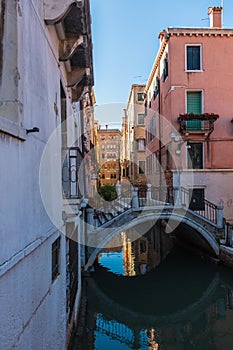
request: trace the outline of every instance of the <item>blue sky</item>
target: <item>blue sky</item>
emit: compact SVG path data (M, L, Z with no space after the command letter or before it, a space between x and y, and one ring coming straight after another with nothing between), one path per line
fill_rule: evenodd
M209 23L207 11L209 6L220 6L222 0L168 0L164 1L150 0L91 0L94 71L96 103L97 119L105 123L111 121L121 121L123 114L122 110L127 102L131 84L138 83L146 83L152 67L159 45L158 35L161 30L168 27L208 27ZM224 5L223 21L224 27L233 28L233 0L223 0ZM108 107L114 103L114 114ZM102 108L104 104L106 108Z

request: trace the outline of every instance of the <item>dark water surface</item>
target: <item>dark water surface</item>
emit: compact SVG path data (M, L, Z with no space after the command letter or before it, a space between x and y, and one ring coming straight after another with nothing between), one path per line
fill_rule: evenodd
M140 239L135 242L124 241L123 247L113 248L106 248L100 255L92 277L86 279L86 284L88 299L87 321L84 340L81 348L87 350L127 350L131 349L150 350L160 349L169 350L186 350L190 349L209 350L233 350L233 274L232 270L212 264L175 246L170 253L161 259L161 251L158 252L155 236Z

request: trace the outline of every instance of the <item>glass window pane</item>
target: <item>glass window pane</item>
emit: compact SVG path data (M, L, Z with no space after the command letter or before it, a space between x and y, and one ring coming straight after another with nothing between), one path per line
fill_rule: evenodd
M199 70L201 69L200 58L200 46L187 46L187 70Z

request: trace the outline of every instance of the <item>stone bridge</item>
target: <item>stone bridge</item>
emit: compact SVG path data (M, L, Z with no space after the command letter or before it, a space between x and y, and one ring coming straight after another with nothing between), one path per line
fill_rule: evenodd
M136 228L138 232L141 232L141 236L151 229L157 221L161 222L166 233L171 233L180 225L187 229L192 236L192 241L199 241L202 246L210 251L210 256L219 257L220 240L224 238L224 230L223 207L215 205L205 200L205 209L201 211L196 211L190 210L184 200L181 200L181 191L174 188L174 198L173 203L165 202L151 197L151 191L147 191L145 197L139 198L137 188L133 189L132 197L119 195L116 201L106 210L95 210L91 208L87 208L87 238L86 243L89 247L89 256L85 268L86 271L92 266L98 255L105 246L114 238L124 231Z

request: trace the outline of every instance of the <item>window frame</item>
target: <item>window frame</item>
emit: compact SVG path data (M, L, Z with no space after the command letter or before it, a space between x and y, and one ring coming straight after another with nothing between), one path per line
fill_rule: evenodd
M185 104L185 110L187 114L188 112L188 93L196 92L200 92L201 94L201 112L199 113L204 113L204 90L202 89L188 89L187 91L186 89ZM203 130L203 121L200 121L200 125L201 125L200 129L194 129L197 130ZM186 123L187 130L193 130L188 128L188 120Z
M203 53L202 44L185 44L185 71L188 72L203 72ZM200 47L200 69L195 69L189 70L187 66L188 65L187 48L192 46L196 46Z
M201 113L204 113L204 90L202 89L186 89L185 92L185 109L186 113L188 113L187 109L188 105L188 93L191 92L201 92Z
M146 119L145 113L138 113L137 116L137 124L140 125L145 125L145 117ZM144 122L143 123L139 123L139 115L142 116L143 114L144 118Z
M190 145L195 144L202 144L202 167L200 168L195 168L192 166L191 168L189 165L189 157L191 161L191 157L189 155L189 151L187 148L187 169L192 170L201 170L205 168L205 164L204 160L205 162L204 153L204 142L198 141L200 142L195 141L197 142L189 142Z
M146 139L144 138L138 138L137 141L137 151L140 152L145 152L146 148ZM144 145L143 146L143 147L140 146Z
M139 160L138 163L138 174L142 174L140 175L146 174L146 161L144 160ZM141 162L145 163L144 164L144 172L141 166L140 165Z
M144 93L142 92L138 92L137 95L137 102L144 102ZM143 96L142 97L142 99L139 99L139 95Z

